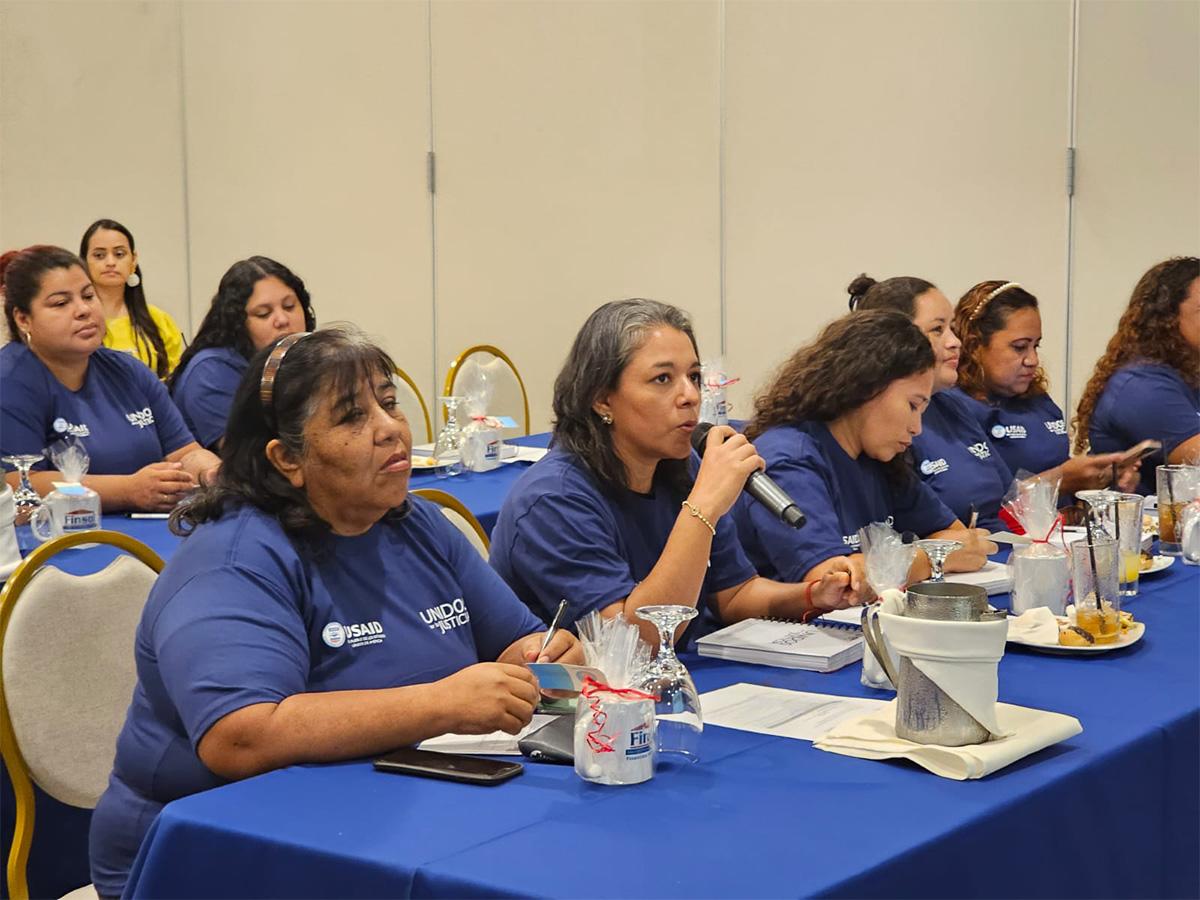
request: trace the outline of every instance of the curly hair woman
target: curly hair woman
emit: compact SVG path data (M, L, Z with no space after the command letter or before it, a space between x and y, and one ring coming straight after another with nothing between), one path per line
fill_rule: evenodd
M1109 343L1086 386L1074 419L1076 453L1089 447L1096 452L1122 450L1150 437L1162 441L1162 451L1143 461L1139 492L1153 493L1155 466L1165 463L1186 463L1200 458L1200 258L1178 256L1155 265L1141 277Z
M783 525L757 504L740 501L734 511L739 535L750 559L764 576L796 581L821 577L830 560L849 552L851 563L861 569L858 529L873 522L891 520L897 530L961 540L965 547L947 559L947 571L974 571L997 549L980 529L969 531L913 472L907 458L914 437L921 433L921 416L933 393L937 357L925 333L902 312L881 309L853 313L828 325L813 343L799 348L755 399L755 412L746 432L767 464L766 471L808 514L808 524L798 531ZM929 575L928 560L920 553L911 576L919 580Z
M1074 491L1109 487L1122 453L1072 457L1064 412L1049 395L1047 377L1040 364L1039 349L1043 333L1037 298L1016 282L993 280L978 283L959 298L952 327L962 341L957 388L1012 472L1040 473L1060 477L1060 503L1068 504ZM1137 479L1136 469L1117 470L1117 485L1123 489L1133 488Z

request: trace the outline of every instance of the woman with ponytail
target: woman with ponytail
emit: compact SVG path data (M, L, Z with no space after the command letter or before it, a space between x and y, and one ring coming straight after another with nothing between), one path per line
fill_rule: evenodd
M103 307L106 322L105 347L128 353L138 358L163 380L176 367L183 351L183 336L169 313L147 303L142 275L132 234L125 226L111 219L100 219L90 225L81 239L80 253Z

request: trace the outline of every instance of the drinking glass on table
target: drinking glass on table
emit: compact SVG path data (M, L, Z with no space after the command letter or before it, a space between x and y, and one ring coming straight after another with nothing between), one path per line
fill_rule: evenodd
M696 607L680 605L653 605L636 609L637 616L654 624L659 629L660 639L657 655L647 666L636 686L639 691L656 696L656 744L659 757L669 754L690 762L698 761L699 746L703 725L700 701L693 681L687 669L675 654L674 643L677 627L698 615Z
M952 553L963 547L962 542L954 540L932 539L921 539L914 542L917 547L925 552L930 561L931 573L928 580L932 582L940 582L944 580L944 564L947 557Z
M1075 610L1075 624L1092 635L1098 645L1115 642L1120 635L1120 615L1121 595L1119 577L1120 550L1117 540L1097 528L1089 535L1068 545L1071 562L1073 599Z
M1142 520L1144 499L1141 495L1112 492L1106 496L1105 502L1093 505L1104 531L1118 543L1120 557L1119 568L1120 594L1126 596L1137 596L1141 565Z
M1156 469L1159 521L1160 554L1171 556L1180 556L1182 550L1180 521L1183 510L1200 492L1200 467L1188 465L1160 465Z
M433 457L438 466L436 473L439 478L455 476L463 471L461 452L463 439L462 432L457 420L456 411L464 398L456 396L443 396L438 400L446 406L446 421L435 442Z

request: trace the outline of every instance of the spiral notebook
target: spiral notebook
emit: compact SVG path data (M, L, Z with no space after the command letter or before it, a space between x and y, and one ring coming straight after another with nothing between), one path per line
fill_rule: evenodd
M864 643L859 627L843 623L822 621L810 624L774 619L748 619L698 639L697 650L701 655L747 663L823 672L830 672L863 658Z

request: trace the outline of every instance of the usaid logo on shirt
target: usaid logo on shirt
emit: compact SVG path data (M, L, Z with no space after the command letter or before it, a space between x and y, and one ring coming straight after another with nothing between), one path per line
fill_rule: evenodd
M61 417L57 417L52 424L54 431L59 434L69 434L76 437L90 437L90 431L86 424L73 424Z
M420 612L421 619L432 629L444 634L460 626L467 625L470 621L470 615L462 598L458 598L452 601L443 603Z
M921 462L920 467L920 471L927 476L931 476L949 471L950 466L944 458L935 459L927 459Z
M382 624L378 621L372 621L345 625L335 621L331 621L322 629L322 639L328 647L337 649L347 644L353 648L382 643L386 636Z
M991 458L990 447L986 442L979 442L966 447L967 451L980 460L985 460Z
M154 425L155 421L152 410L148 407L144 409L125 414L125 417L130 424L143 429Z
M1047 421L1043 422L1047 430L1051 433L1057 435L1066 435L1066 429L1065 420L1061 418L1056 420Z
M997 424L992 427L991 432L992 436L997 439L1002 439L1006 438L1016 440L1027 438L1027 432L1025 427L1021 425L1009 425Z

